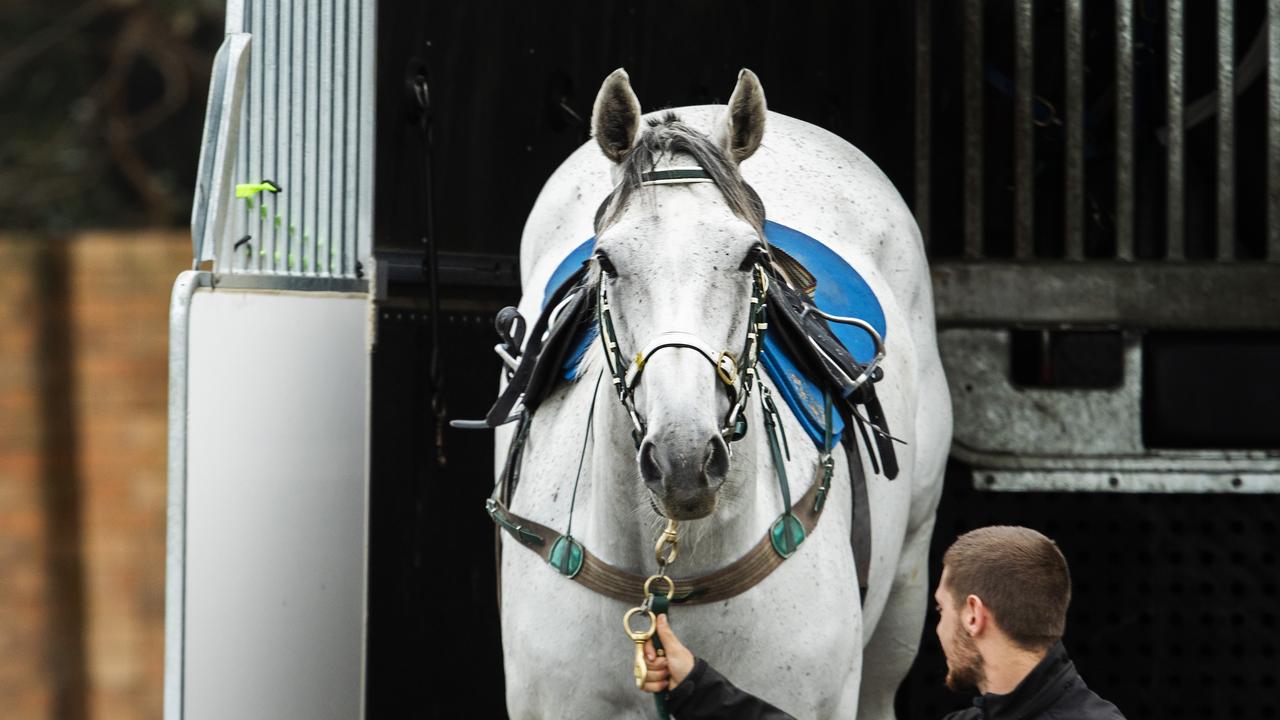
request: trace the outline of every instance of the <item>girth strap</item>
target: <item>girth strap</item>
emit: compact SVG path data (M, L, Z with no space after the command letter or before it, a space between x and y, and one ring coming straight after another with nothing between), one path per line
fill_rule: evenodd
M860 594L864 602L868 588L869 568L872 555L872 530L868 494L867 479L860 455L859 444L856 438L852 436L851 425L846 425L844 443L849 473L853 505L851 537L851 545L854 556Z
M709 574L692 578L676 578L674 602L691 605L712 603L734 597L755 586L785 561L774 549L770 536L766 531L763 538L744 555L734 562ZM572 579L593 591L624 602L632 602L642 591L646 576L620 569L601 560L584 547L582 568ZM496 500L490 500L487 507L494 521L525 547L535 552L549 563L552 547L561 535L545 526L516 515ZM792 506L791 513L804 527L806 536L812 533L821 515L821 508L815 510L815 497L821 483L816 478L808 491Z

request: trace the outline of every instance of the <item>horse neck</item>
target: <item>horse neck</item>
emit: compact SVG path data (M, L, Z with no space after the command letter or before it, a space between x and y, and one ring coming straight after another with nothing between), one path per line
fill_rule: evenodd
M657 570L653 547L667 520L656 512L638 472L630 420L606 382L601 388L596 404L589 476L591 486L583 524L587 546L607 562L639 574L651 574ZM759 541L781 510L770 452L758 406L753 400L746 408L752 429L745 438L734 443L729 475L721 489L716 509L708 518L679 522L680 553L670 572L678 578L709 573L737 560Z

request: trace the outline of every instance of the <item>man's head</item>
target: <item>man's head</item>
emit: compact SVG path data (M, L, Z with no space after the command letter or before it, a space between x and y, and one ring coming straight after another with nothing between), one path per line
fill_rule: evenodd
M1066 560L1053 541L1028 527L994 526L974 530L959 537L945 553L943 572L935 597L940 617L937 630L948 664L947 686L954 690L984 687L986 672L984 647L993 652L1007 651L1040 654L1062 637L1071 590Z

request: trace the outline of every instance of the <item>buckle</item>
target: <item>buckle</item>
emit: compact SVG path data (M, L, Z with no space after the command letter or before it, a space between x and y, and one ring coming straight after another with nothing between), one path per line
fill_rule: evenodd
M716 362L716 368L718 377L727 385L731 387L735 387L737 380L738 368L736 360L730 352L726 351L722 351Z

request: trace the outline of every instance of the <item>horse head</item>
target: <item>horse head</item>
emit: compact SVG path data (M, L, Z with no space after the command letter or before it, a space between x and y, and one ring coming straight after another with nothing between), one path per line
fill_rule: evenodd
M753 300L763 281L756 266L765 251L763 236L764 209L758 197L743 180L738 166L761 145L766 114L765 97L755 74L742 69L726 109L709 135L686 125L673 112L645 120L627 74L619 68L604 81L593 107L592 128L596 142L613 165L615 188L597 211L595 262L599 270L601 307L606 308L617 359L609 359L623 385L623 400L634 424L639 473L662 514L677 520L709 516L729 473L734 424L742 410L739 370L752 318Z

